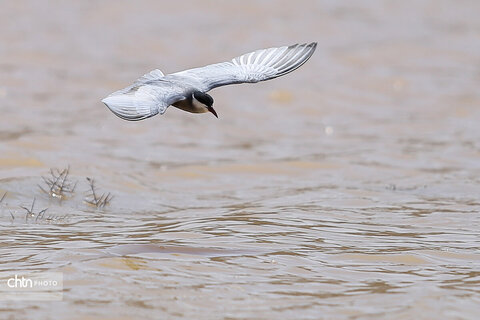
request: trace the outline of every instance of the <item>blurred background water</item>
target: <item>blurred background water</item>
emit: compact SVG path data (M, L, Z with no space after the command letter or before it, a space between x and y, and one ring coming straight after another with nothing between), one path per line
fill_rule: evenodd
M480 311L480 177L480 89L480 1L324 1L134 1L3 1L0 5L0 196L8 192L0 207L0 272L49 271L64 273L64 301L0 301L2 319L275 319L476 319ZM227 60L256 49L317 40L317 52L304 66L290 75L260 84L223 87L212 92L220 120L210 114L194 115L170 108L165 115L134 123L119 120L99 100L156 67L167 73ZM50 197L39 189L50 169L70 166L70 181L79 181L73 195L61 201ZM110 192L115 198L101 209L85 203L89 188L85 177L95 178L99 192ZM30 206L35 198L35 213L47 207L47 219L29 219L21 206Z

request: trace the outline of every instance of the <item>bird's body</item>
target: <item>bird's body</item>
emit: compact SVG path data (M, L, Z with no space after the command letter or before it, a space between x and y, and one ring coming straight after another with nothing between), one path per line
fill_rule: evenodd
M204 113L209 112L208 106L213 104L213 98L207 94L199 92L194 92L190 95L188 95L186 99L181 100L174 103L172 105L182 110L193 113Z
M317 43L304 44L259 50L237 57L228 62L219 63L166 75L157 69L150 72L138 79L130 86L115 92L102 100L112 112L123 119L133 121L149 118L159 113L163 114L170 105L191 113L199 113L212 112L216 117L217 115L213 107L213 98L206 93L214 88L225 85L243 83L252 83L272 79L288 73L298 68L309 59L315 50Z

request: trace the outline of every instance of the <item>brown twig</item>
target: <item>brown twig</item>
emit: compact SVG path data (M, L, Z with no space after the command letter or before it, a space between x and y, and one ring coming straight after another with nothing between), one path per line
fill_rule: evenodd
M42 176L44 182L48 188L46 189L39 185L40 189L51 197L63 199L72 194L76 187L78 181L72 182L69 179L70 168L69 166L61 171L58 169L50 169L50 177L46 177Z
M97 192L94 179L88 177L86 178L89 184L90 188L91 189L87 192L91 192L90 193L85 200L87 203L98 208L102 208L109 204L113 198L113 196L110 192L106 193L104 193L99 196Z
M36 216L35 221L36 223L39 218L43 218L44 215L48 208L42 210L37 213L34 212L34 207L36 200L34 197L31 207L32 208L28 208L23 206L20 207L26 211L25 222L28 222L28 218L31 217L33 217L32 218ZM13 215L12 216L13 218Z

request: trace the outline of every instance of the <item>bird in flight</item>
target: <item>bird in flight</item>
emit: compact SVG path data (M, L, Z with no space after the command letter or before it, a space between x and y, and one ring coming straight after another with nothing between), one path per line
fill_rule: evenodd
M291 72L303 65L315 52L317 42L308 43L259 50L236 57L230 61L187 70L171 74L165 75L158 69L152 71L137 79L132 85L111 94L101 101L116 115L124 120L135 121L142 120L165 112L170 105L191 113L203 113L210 112L218 118L217 114L213 106L213 99L207 92L217 87L233 84L248 83L254 83L279 77Z

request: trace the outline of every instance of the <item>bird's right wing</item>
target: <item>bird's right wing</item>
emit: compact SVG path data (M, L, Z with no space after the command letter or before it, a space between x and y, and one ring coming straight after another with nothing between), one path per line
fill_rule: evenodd
M142 79L152 74L150 73L137 80L133 85L115 92L106 97L102 101L113 113L124 120L135 121L142 120L156 115L165 113L168 106L187 97L187 93L184 87L174 85L170 82L159 79ZM156 73L154 69L153 73Z
M305 63L312 55L316 48L317 43L314 42L309 44L299 44L288 46L258 50L235 58L228 62L219 63L175 73L170 76L181 78L198 86L200 90L206 92L214 88L225 85L241 83L253 83L267 80L282 76L293 71Z

